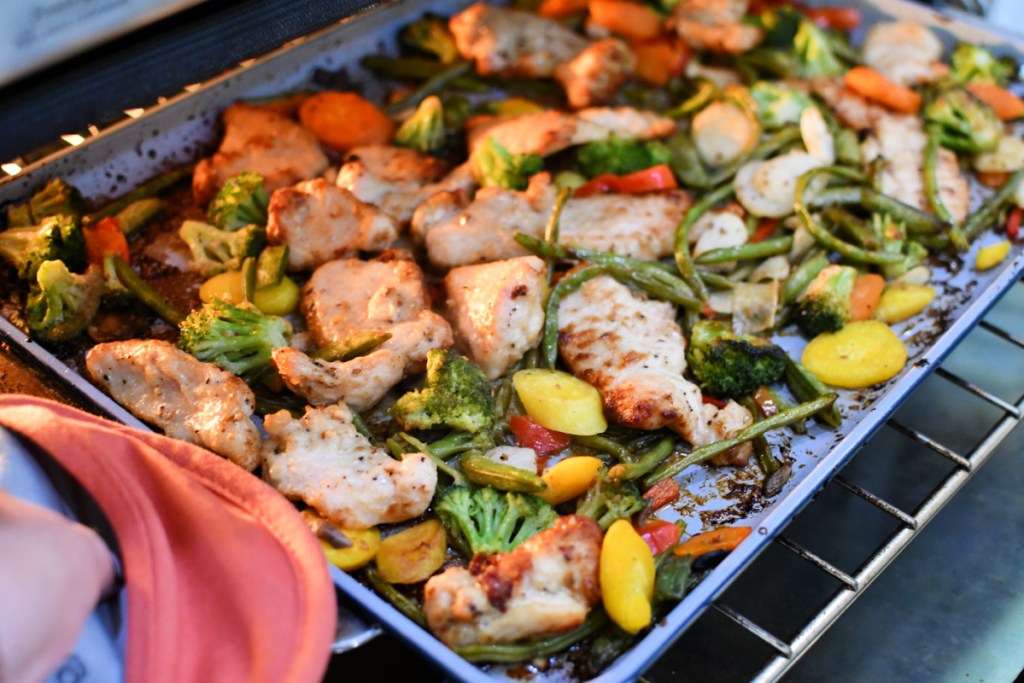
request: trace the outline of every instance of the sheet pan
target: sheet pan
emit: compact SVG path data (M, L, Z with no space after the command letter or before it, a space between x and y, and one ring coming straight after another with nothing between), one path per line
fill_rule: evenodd
M870 390L843 393L839 404L845 420L839 430L827 430L813 424L807 436L770 435L770 441L793 461L793 477L778 496L767 502L752 494L759 476L753 468L744 470L693 468L682 481L686 493L677 511L694 534L706 525L736 522L752 526L756 531L639 642L594 680L625 681L638 677L787 524L931 370L945 356L1024 271L1022 245L1015 245L1008 260L993 270L977 274L971 267L975 250L996 239L996 235L984 234L961 262L935 272L940 293L927 317L896 328L911 354L906 368L897 378ZM0 204L22 199L51 177L63 176L92 199L118 196L164 168L197 159L216 143L218 113L237 99L260 97L306 87L342 69L355 81L372 80L358 65L359 57L391 47L397 28L426 11L427 4L408 1L383 4L363 14L305 38L150 109L142 117L118 124L80 145L51 156L0 183ZM464 661L353 578L332 567L332 576L341 593L369 617L391 630L458 680L485 681L506 675L500 667L480 668ZM953 19L901 0L845 0L815 4L859 5L868 24L887 17L903 17L931 25L949 45L960 39L986 44L999 52L1024 56L1024 46L970 18ZM114 419L139 428L148 427L1 317L0 337ZM537 680L560 680L573 678L570 665L559 662ZM470 3L465 0L430 2L430 11L448 14ZM804 341L794 336L777 340L792 352L799 352ZM355 624L346 643L355 644L370 635Z

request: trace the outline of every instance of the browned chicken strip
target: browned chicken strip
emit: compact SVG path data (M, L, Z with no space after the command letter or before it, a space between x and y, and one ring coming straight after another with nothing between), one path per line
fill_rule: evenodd
M762 37L761 28L743 22L748 9L749 0L682 0L675 7L668 23L687 44L695 50L734 54L745 52L759 43Z
M398 238L400 227L395 219L372 205L365 204L348 191L330 184L322 177L274 191L268 206L267 238L270 244L288 244L288 270L293 271L310 270L333 259L356 255L360 251L380 252L386 249Z
M406 373L421 372L425 367L427 352L432 349L451 347L453 340L452 330L447 321L431 310L423 273L406 250L391 250L372 260L344 259L329 262L318 268L303 289L301 308L314 339L319 346L346 340L356 332L373 331L392 334L392 338L377 348L392 350L403 358Z
M509 643L532 637L567 631L582 624L590 610L600 600L599 567L602 532L597 523L590 518L573 515L559 518L552 528L537 534L509 553L475 557L468 568L452 567L428 580L424 590L424 609L430 630L450 648L474 644Z
M267 192L315 177L327 168L328 160L314 135L293 120L269 110L253 107L243 103L237 103L227 108L223 115L225 133L218 151L210 158L201 160L196 166L193 177L193 195L200 205L206 205L228 179L244 171L256 172L264 177Z
M650 430L668 427L696 447L729 437L753 422L750 412L732 400L722 409L703 403L700 389L684 377L686 343L675 317L675 309L670 303L648 300L607 275L586 282L578 291L564 297L559 306L559 348L563 358L575 374L597 388L601 393L606 413L613 422L630 427ZM733 449L721 460L722 464L745 464L751 449L748 443Z
M606 103L612 100L620 87L632 74L636 67L636 57L626 44L614 37L594 42L569 61L560 65L553 76L563 85L569 105L576 110Z
M313 405L329 405L343 401L355 410L361 412L370 408L381 400L389 389L401 381L404 375L405 359L393 350L384 349L347 361L329 361L314 359L295 347L279 347L272 352L271 362L286 385L292 392L307 399Z
M452 269L444 279L448 297L448 313L458 341L489 379L494 380L501 376L539 340L544 320L544 301L547 289L545 263L535 255L483 264Z
M308 408L300 420L284 410L265 417L264 425L269 439L264 445L264 478L287 497L305 501L333 523L343 528L362 529L385 523L396 523L417 517L427 509L435 491L437 471L433 461L419 453L407 454L397 461L372 444L358 432L352 422L352 412L345 404L321 408Z
M167 436L202 446L225 457L250 472L260 463L261 434L251 419L255 403L254 395L244 381L212 364L202 362L168 342L156 340L126 340L95 345L86 356L86 366L94 382L100 385L119 403L140 419L159 427Z

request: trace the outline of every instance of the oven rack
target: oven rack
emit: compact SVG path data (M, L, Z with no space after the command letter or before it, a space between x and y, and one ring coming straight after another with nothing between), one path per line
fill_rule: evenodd
M962 437L971 446L958 449L942 438L929 435L929 429L911 426L900 409L860 449L847 468L887 436L899 435L946 466L945 473L934 487L914 501L892 502L891 496L877 494L841 472L832 477L819 494L795 519L815 514L817 505L836 505L835 499L854 497L873 507L895 524L894 529L882 543L860 557L859 563L846 560L843 564L857 564L854 570L846 571L805 542L798 542L787 534L792 525L774 539L772 544L821 577L825 577L825 602L786 637L777 635L781 629L763 625L762 621L745 613L747 606L734 607L733 586L716 600L702 618L713 612L740 628L730 630L731 640L757 641L770 653L753 675L734 676L727 672L709 680L750 680L754 683L768 683L782 679L826 632L909 545L988 460L1024 417L1024 392L1012 402L1003 399L969 372L949 370L947 357L932 373L935 382L941 381L949 391L972 396L989 406L992 418L976 425ZM980 335L988 335L1003 342L1010 350L1001 361L1006 368L1024 367L1024 338L989 320L991 312L960 343L957 348ZM687 649L695 630L702 629L698 621L673 645L673 650ZM658 674L657 667L640 680L645 683L656 683L668 677ZM745 572L744 577L757 576L763 558L758 558ZM1024 294L1023 279L1016 282L1006 293ZM823 503L820 498L827 490L833 499Z

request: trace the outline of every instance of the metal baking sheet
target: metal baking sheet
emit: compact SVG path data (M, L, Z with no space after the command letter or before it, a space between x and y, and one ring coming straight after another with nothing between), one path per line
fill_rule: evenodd
M807 436L771 435L770 440L793 461L793 477L778 496L766 502L754 493L759 476L754 470L694 468L683 477L685 493L677 511L694 534L705 526L737 522L754 527L755 532L641 640L594 681L625 681L637 678L788 523L931 370L943 358L1024 271L1024 246L1014 245L1010 257L997 268L978 274L969 266L977 249L998 239L991 233L982 236L967 255L934 273L940 293L927 316L895 328L910 351L908 365L897 378L870 390L844 392L839 404L845 420L839 430L827 430L813 424ZM134 119L117 125L78 146L46 158L0 184L0 203L21 199L53 176L64 177L93 199L118 196L166 167L191 161L210 150L217 138L217 116L227 105L239 99L266 96L311 85L320 75L345 70L348 78L373 84L357 63L361 56L390 49L396 29L426 11L425 4L408 1L382 5L363 15L317 33L178 96ZM461 681L489 681L505 675L500 667L480 668L463 660L353 578L332 567L332 577L341 592L362 610ZM961 39L988 45L998 52L1024 56L1024 45L983 26L976 20L951 18L900 0L816 2L860 6L867 24L890 17L905 18L931 25L948 45ZM8 322L0 318L0 334L114 419L142 428L146 426ZM545 680L573 679L569 665L561 663L538 676ZM466 0L446 0L429 4L432 12L450 13L470 3ZM779 340L792 352L798 352L804 342L795 336Z

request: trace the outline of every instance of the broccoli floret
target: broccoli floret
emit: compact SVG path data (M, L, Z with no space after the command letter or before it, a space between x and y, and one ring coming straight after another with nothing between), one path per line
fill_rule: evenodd
M15 267L21 279L32 280L43 262L49 260L59 260L64 262L70 270L77 271L83 266L85 258L85 240L78 220L68 215L58 215L45 218L40 225L11 228L0 233L0 256Z
M576 514L590 517L599 523L602 529L606 529L617 519L627 519L644 508L644 501L634 481L624 480L617 483L608 478L606 472L601 472L591 486L577 504Z
M414 49L436 56L443 64L450 64L459 58L458 48L445 20L436 16L429 15L406 26L400 33L400 42Z
M847 70L837 55L837 47L834 43L837 39L809 20L803 18L793 39L793 47L800 63L801 75L806 78L821 76L834 76L842 74Z
M491 429L495 419L495 406L489 382L480 368L470 361L447 350L435 349L428 352L425 385L421 390L409 392L398 399L392 407L391 413L405 429L427 429L441 425L468 432L475 432Z
M949 82L960 85L973 82L1005 86L1016 72L1016 65L1013 59L1009 57L996 58L990 51L983 47L967 43L959 43L955 49L951 58L952 69L949 75Z
M434 508L445 527L452 544L468 557L481 553L502 553L510 551L537 533L551 527L559 517L552 506L535 496L513 492L500 492L490 487L475 488L453 487L443 493Z
M582 172L589 178L604 174L622 175L643 170L656 165L669 163L671 159L671 152L665 144L655 141L648 142L618 138L613 135L608 140L591 142L583 145L577 150L577 161Z
M444 145L446 135L444 113L442 103L439 97L432 95L423 100L412 117L405 121L396 133L395 144L411 148L426 153L436 150Z
M799 297L794 317L797 325L806 335L813 337L825 332L836 332L844 327L850 316L852 287L858 275L857 270L850 266L830 265L821 271Z
M925 107L924 116L928 123L938 127L941 144L951 149L974 154L996 150L1003 133L1003 124L991 106L981 101L963 89L955 89L939 94Z
M78 190L61 179L55 177L30 199L29 204L34 224L38 224L48 217L62 215L71 217L77 221L81 219L86 207L83 198Z
M872 229L882 242L882 247L885 252L903 254L903 260L894 264L886 264L881 266L882 274L888 281L901 276L911 269L924 263L928 256L928 250L918 242L906 239L906 230L904 224L893 220L890 216L876 213L871 218Z
M267 210L269 201L263 185L265 179L255 172L244 172L229 179L219 191L208 207L207 215L210 223L223 230L234 231L249 225L265 227L268 219Z
M543 170L543 159L537 154L512 154L493 138L488 138L472 156L475 172L482 186L487 187L495 186L516 190L524 190L527 186L529 177Z
M225 271L239 269L245 258L258 255L265 243L265 230L256 225L249 225L233 232L229 232L199 221L185 220L180 230L180 235L191 251L197 270L206 278Z
M689 347L686 354L689 366L701 389L716 396L734 398L748 395L759 387L776 382L784 375L787 353L769 341L755 336L734 334L726 324L720 321L703 320L696 323L692 329Z
M810 106L814 106L814 102L810 97L795 89L775 82L767 81L758 81L750 87L750 94L755 104L759 120L765 128L774 129L787 125L799 123L803 110Z
M273 349L287 345L293 330L289 322L282 318L263 314L249 304L238 306L216 299L191 312L179 325L180 336L177 347L202 361L213 363L228 371L249 380L259 377L269 365Z
M70 340L82 332L91 322L99 307L102 288L102 276L99 268L91 267L83 274L74 274L61 260L47 260L40 265L36 274L36 282L31 289L26 306L26 321L32 336L43 341L53 343Z

